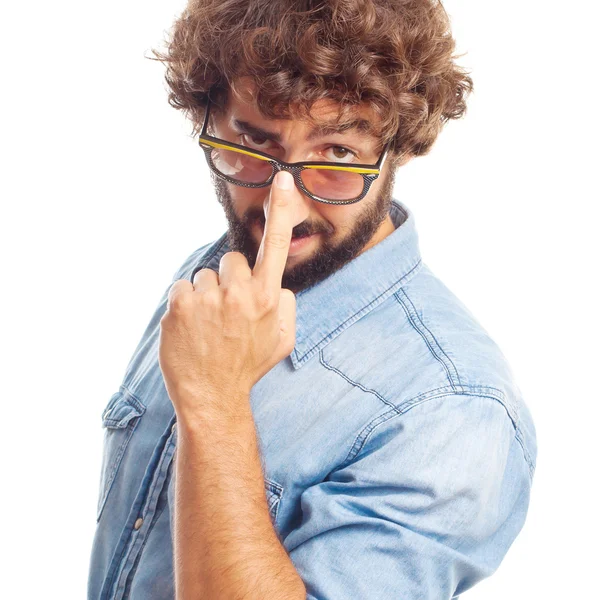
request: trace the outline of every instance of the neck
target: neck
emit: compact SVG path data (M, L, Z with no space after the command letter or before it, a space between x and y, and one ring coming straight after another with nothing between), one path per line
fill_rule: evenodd
M364 248L361 250L360 254L379 243L389 235L395 231L395 226L390 215L388 214L385 220L381 224L377 230L374 235Z

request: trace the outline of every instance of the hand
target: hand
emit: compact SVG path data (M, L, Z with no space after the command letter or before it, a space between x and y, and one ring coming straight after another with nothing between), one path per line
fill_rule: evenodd
M291 174L280 171L276 177L264 206L266 223L255 266L251 271L245 256L238 252L228 252L221 258L218 274L206 267L195 274L193 284L184 278L174 282L169 291L166 311L160 321L159 362L167 390L178 416L197 415L212 410L212 414L226 412L236 413L235 399L249 393L253 385L293 350L295 344L296 298L291 290L280 288L287 259L293 226L291 191L277 187L282 176L292 179Z

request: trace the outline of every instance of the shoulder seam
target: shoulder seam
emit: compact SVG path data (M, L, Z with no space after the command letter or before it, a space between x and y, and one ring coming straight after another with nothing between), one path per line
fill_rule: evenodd
M515 434L515 438L521 447L523 455L528 467L530 481L532 481L535 469L530 455L523 441L522 434L518 421L510 406L506 401L504 392L492 386L462 386L462 391L455 392L450 386L445 386L425 392L403 402L398 406L388 401L384 400L382 396L373 390L367 390L357 385L361 389L366 392L374 393L391 408L387 411L372 418L358 433L345 459L337 468L342 468L355 459L365 447L372 434L377 428L391 419L405 414L412 408L429 400L437 399L446 396L470 395L487 398L499 402L503 407L512 423Z

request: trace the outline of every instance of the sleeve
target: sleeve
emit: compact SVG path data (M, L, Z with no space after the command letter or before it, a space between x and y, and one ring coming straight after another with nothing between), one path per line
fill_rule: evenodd
M302 520L298 527L285 536L284 546L306 586L308 600L375 600L397 598L404 600L444 600L454 598L494 572L524 524L529 502L531 480L530 471L512 421L502 403L492 398L463 394L457 394L423 401L384 420L376 421L358 454L347 464L330 473L325 480L306 489L301 496Z

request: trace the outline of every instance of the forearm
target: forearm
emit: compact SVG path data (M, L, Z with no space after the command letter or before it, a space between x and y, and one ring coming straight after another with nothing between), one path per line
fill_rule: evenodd
M247 395L237 403L240 408L234 420L221 415L194 421L178 418L178 437L176 459L174 534L174 557L177 600L238 600L248 600L270 598L281 600L305 600L306 594L303 582L277 536L270 519L264 487L264 479L254 423Z

